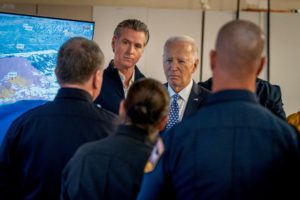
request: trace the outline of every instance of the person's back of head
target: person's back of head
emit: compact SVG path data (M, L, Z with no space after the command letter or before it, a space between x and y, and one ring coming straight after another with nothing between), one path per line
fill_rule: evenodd
M264 35L260 27L250 21L242 20L236 20L225 24L218 33L215 47L215 51L211 51L211 66L213 74L213 91L223 89L227 87L235 89L239 88L243 89L247 89L251 91L255 91L255 81L257 76L261 71L263 67L265 59L262 55L264 47L265 39Z
M102 73L104 61L104 56L100 48L94 41L81 37L74 37L65 42L61 47L58 54L57 61L57 66L55 70L56 76L59 84L63 87L75 87L85 89L89 91L93 98L93 99L97 97L100 91L101 86L102 82Z
M118 24L114 31L114 37L119 38L121 36L123 28L128 28L138 32L143 32L145 35L145 41L144 46L146 46L149 40L150 36L148 28L146 24L141 21L137 19L127 19L125 20L124 20Z
M169 106L169 101L170 101L168 93L165 87L158 81L149 78L145 78L137 81L129 88L128 94L124 102L124 109L126 117L125 119L125 123L134 125L144 129L151 133L155 130L158 134L159 129L163 129L167 121L167 118Z

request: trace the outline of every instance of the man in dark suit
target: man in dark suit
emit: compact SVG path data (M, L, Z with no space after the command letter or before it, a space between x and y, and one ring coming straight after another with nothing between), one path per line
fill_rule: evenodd
M33 199L54 200L59 199L61 175L62 170L77 148L84 143L104 138L115 131L118 121L118 117L112 113L96 106L93 101L99 94L102 82L102 70L104 61L104 57L102 51L96 43L90 40L78 36L67 41L60 49L58 54L57 65L55 71L57 79L61 87L58 92L54 100L31 110L25 113L16 119L11 126L8 131L0 149L0 195L1 199Z
M198 85L193 81L192 76L196 70L199 63L198 52L197 44L194 39L188 36L174 36L176 37L171 37L166 41L164 46L163 61L164 71L167 81L166 85L169 93L172 100L170 107L169 116L169 121L166 128L168 129L173 125L185 119L193 114L202 107L205 103L210 93L208 90ZM179 111L176 122L174 124L170 121L174 119L174 115L172 107L172 102L174 105L174 97L178 95L178 99L176 101L178 105Z
M256 81L256 93L259 99L260 104L267 108L277 116L285 120L286 120L286 116L285 112L283 108L283 104L281 95L281 91L280 86L271 84L270 82L257 78ZM209 79L203 82L199 82L198 84L202 86L209 90L211 90L212 86L212 78L209 78Z
M152 172L145 174L140 192L137 200L158 199L166 195L165 199L200 199L223 200L227 199L242 200L265 199L299 199L298 189L299 175L299 145L296 132L284 121L277 117L260 105L255 94L255 84L257 75L261 72L265 59L262 55L265 38L261 28L250 21L240 20L227 22L220 30L216 42L216 49L211 51L210 56L213 81L213 93L209 98L205 107L188 119L170 129L166 142L165 152Z
M112 40L112 49L114 53L114 59L110 62L108 67L104 70L103 79L103 84L101 92L97 99L96 98L95 103L108 110L118 114L119 110L119 106L122 99L124 99L130 86L131 86L133 82L141 78L145 77L139 70L136 64L138 62L144 51L144 49L148 42L149 38L149 31L146 25L142 22L136 19L128 19L119 23L114 31L114 34Z

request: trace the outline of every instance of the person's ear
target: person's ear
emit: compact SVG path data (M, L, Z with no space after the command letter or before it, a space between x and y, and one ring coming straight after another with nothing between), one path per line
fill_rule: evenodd
M264 56L260 58L259 65L256 73L257 77L262 71L264 67L264 65L266 61L266 57Z
M216 62L216 54L217 54L216 50L211 50L210 53L210 67L212 72L215 68Z
M98 70L94 73L93 78L93 88L95 89L99 89L100 91L102 84L103 79L102 76L102 72L103 74L102 70Z
M115 48L117 40L117 37L115 36L113 36L111 44L113 52L115 52Z
M92 77L90 78L91 82L91 86L89 87L91 87L92 97L94 101L98 96L100 93L100 92L102 85L102 70L97 70L97 71L93 73ZM90 81L89 82L90 84Z
M119 115L122 122L124 122L126 117L126 113L125 109L124 100L121 100L119 108Z
M199 62L199 58L197 58L194 63L193 66L192 74L193 73L195 72L200 61Z

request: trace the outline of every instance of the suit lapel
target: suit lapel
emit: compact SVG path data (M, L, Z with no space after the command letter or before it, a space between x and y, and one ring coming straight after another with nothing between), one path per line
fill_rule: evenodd
M123 85L120 77L118 73L118 70L114 68L113 61L111 61L109 65L110 69L111 76L113 76L115 80L119 80L115 83L117 84L115 88L116 88L117 92L117 93L123 100L125 97L124 91L123 89ZM145 77L144 74L141 73L137 66L135 66L135 78L134 82L135 81L137 80Z
M117 81L112 81L111 84L113 84L108 87L113 88L114 88L116 92L116 93L121 99L125 98L123 87L123 86L122 82L118 73L118 71L115 67L114 69L113 61L111 61L109 65L107 71L108 69L109 76L113 77L111 79L111 80L115 80Z
M201 94L202 92L200 87L193 81L193 86L189 96L185 111L184 112L183 119L187 118L188 117L194 113L198 110L200 104L202 103L203 99L202 95Z

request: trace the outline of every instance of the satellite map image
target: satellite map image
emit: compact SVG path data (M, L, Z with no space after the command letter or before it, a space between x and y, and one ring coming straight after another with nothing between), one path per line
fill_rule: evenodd
M69 20L32 16L3 13L0 13L0 36L1 40L0 47L0 105L11 103L21 100L39 99L40 100L53 100L59 87L54 72L58 50L63 43L70 38L76 36L82 36L92 40L94 31L94 23L90 22Z

